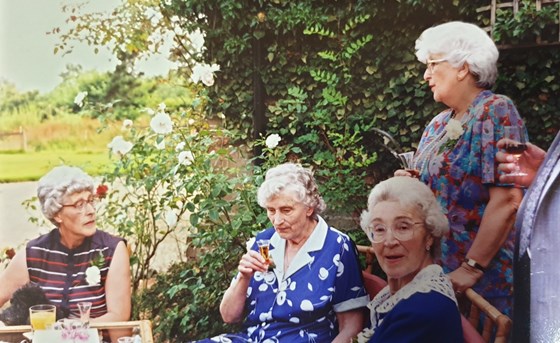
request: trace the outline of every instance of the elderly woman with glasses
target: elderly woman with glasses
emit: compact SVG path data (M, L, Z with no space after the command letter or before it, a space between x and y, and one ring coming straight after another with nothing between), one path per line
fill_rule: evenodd
M123 239L97 229L96 222L96 197L93 179L77 167L60 166L53 169L39 180L37 192L43 214L56 227L50 232L28 242L25 248L16 254L8 266L0 275L0 306L7 302L18 289L30 283L39 286L50 303L56 305L58 317L79 317L78 302L91 302L90 316L93 322L127 321L131 316L130 268L128 251Z
M420 342L443 343L463 341L460 315L451 282L440 266L434 263L440 252L441 237L449 231L448 222L432 192L425 184L413 178L407 177L394 177L377 184L372 190L368 199L367 209L361 215L361 226L372 243L373 249L380 266L387 276L388 285L377 294L369 304L371 326L360 333L360 341L377 342Z
M512 101L504 95L495 94L489 89L494 85L497 75L498 50L487 33L475 25L462 22L449 22L425 30L416 42L416 55L421 62L426 64L424 79L432 92L434 100L449 107L440 113L426 126L412 163L420 179L430 187L444 209L450 224L450 235L443 237L443 255L441 261L445 272L449 274L455 290L459 295L467 288L472 287L501 311L510 314L512 303L512 263L514 240L512 230L517 208L522 198L522 190L500 182L495 156L497 151L496 142L503 137L505 126L523 126L523 122ZM398 170L395 175L415 176L404 170Z
M243 331L233 334L225 334L198 342L349 342L363 327L363 314L368 298L363 283L355 246L347 235L329 226L319 215L326 207L320 195L311 171L297 164L285 163L268 170L264 182L259 188L257 197L259 205L265 208L272 227L257 234L255 242L248 244L248 250L240 259L237 274L224 294L220 307L223 320L228 323L243 322ZM259 245L266 240L269 254L259 252Z

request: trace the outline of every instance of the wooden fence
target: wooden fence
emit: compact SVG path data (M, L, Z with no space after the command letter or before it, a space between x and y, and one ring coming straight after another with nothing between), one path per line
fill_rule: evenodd
M4 151L11 150L16 150L27 151L27 137L24 129L21 126L18 131L8 132L4 131L0 131L0 150Z
M520 10L520 6L526 6L527 1L517 0L503 2L498 0L490 0L490 4L477 9L477 12L481 13L485 12L489 12L490 20L490 26L484 27L485 31L492 33L496 23L496 14L498 9L510 9L514 15ZM560 0L534 0L536 9L538 12L545 6L556 6L558 14L558 33L557 37L552 37L552 42L550 39L547 41L543 41L541 36L537 35L531 45L555 45L560 44ZM506 48L509 46L504 46L501 48Z

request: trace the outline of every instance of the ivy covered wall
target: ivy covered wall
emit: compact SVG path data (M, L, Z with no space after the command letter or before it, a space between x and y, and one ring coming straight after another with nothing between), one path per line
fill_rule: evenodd
M173 2L167 9L202 27L207 33L207 59L222 66L210 98L213 114L224 113L228 126L242 129L241 141L272 133L280 134L284 145L292 144L302 150L297 157L304 163L315 166L327 201L332 208L348 213L356 210L356 204L363 204L370 186L392 174L399 164L387 148L387 141L376 129L386 131L394 137L404 151L414 149L426 124L443 106L434 102L430 91L422 79L424 67L414 56L414 41L425 28L450 20L462 20L483 24L483 19L476 9L488 1L435 1L403 0L355 1L279 0L259 1L219 0L189 0ZM510 49L501 51L499 63L500 74L495 90L512 98L527 123L532 141L544 147L548 146L560 126L559 105L558 46L544 48Z

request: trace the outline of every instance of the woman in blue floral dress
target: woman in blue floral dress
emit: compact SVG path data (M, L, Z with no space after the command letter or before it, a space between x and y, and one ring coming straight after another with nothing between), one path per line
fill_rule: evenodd
M242 332L217 336L200 342L348 342L362 330L364 319L364 309L368 302L368 296L363 284L356 248L348 236L330 226L318 215L325 207L310 170L291 163L285 163L269 170L258 192L258 203L266 209L273 227L257 234L255 242L249 243L247 253L243 255L240 261L237 275L224 295L220 308L223 320L229 323L239 322L244 319ZM256 242L269 240L269 253L272 260L269 264L260 253Z
M513 225L517 208L523 195L520 189L500 183L495 156L497 151L496 142L503 137L504 126L524 124L512 101L505 96L496 94L489 90L496 80L498 51L494 43L484 31L475 25L461 22L451 22L425 30L416 42L417 58L427 65L424 78L433 93L434 100L444 103L448 108L437 115L429 124L423 134L414 159L414 167L419 173L419 178L432 189L446 213L450 224L450 235L443 240L442 265L450 277L456 292L460 294L467 288L472 287L501 311L510 314L512 303L512 263L514 242ZM413 175L401 169L395 175Z

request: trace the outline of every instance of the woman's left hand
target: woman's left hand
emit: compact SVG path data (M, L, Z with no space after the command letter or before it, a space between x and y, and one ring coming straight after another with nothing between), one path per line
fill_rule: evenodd
M462 294L465 290L474 286L483 275L482 271L471 267L463 263L459 268L448 274L451 281L456 294Z

